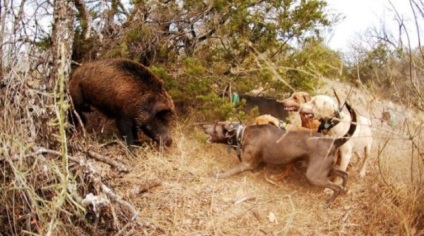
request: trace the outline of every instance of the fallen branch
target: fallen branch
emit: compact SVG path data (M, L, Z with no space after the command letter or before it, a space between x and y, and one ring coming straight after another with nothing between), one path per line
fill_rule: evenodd
M153 180L151 182L141 186L139 185L137 185L133 187L129 190L128 189L126 196L128 197L126 198L132 197L141 193L147 192L150 189L161 185L161 181L159 180Z
M123 206L124 206L130 211L132 215L131 220L134 220L139 214L139 212L128 202L124 200L119 196L116 194L107 186L99 179L101 178L94 178L94 181L98 184L99 184L102 190L109 198L112 202L116 202Z
M90 150L88 152L88 156L95 159L96 160L107 164L118 170L120 172L128 173L129 171L127 166L122 163L119 162L108 157L102 155L94 151Z
M252 200L256 200L256 197L254 196L246 196L248 197L244 197L239 199L234 199L233 201L234 205L237 205L246 201Z

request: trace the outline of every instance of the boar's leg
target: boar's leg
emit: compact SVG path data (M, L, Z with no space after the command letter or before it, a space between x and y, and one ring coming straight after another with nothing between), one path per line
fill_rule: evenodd
M118 118L116 121L117 126L121 136L126 140L127 145L131 145L135 143L133 142L136 140L138 140L137 133L137 128L134 123L132 119L126 118Z
M70 122L75 125L78 123L78 120L74 112L75 111L78 115L80 117L81 121L84 125L87 123L87 119L83 112L84 111L92 111L89 109L89 105L88 107L87 105L88 109L84 109L84 106L74 104L74 109L70 109L68 111L68 119L70 119Z

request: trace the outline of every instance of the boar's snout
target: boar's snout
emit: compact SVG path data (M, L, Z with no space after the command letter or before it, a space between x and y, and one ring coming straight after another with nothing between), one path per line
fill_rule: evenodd
M170 147L172 145L173 141L171 134L167 133L165 134L157 135L153 135L155 136L151 138L154 140L154 141L167 147Z
M151 125L144 125L140 127L141 129L145 134L156 142L160 144L162 144L168 147L171 146L173 141L172 136L169 130L168 131L168 127L162 126L156 126L152 127Z
M169 135L165 135L162 139L162 141L165 146L170 147L172 145L173 141L172 137Z

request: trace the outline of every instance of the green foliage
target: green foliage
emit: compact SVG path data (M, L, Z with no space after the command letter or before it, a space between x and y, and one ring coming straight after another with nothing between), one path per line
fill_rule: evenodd
M191 106L205 105L203 97L211 93L219 93L227 84L232 84L235 91L242 93L263 87L264 95L281 98L281 95L296 89L309 91L317 85L317 77L335 74L333 68L339 59L335 53L321 45L320 30L333 24L326 13L326 2L322 0L273 0L267 1L245 0L213 1L208 5L201 1L189 0L178 4L172 1L165 2L145 1L131 1L126 21L105 26L97 32L110 32L103 41L101 57L126 57L154 67L156 71L165 81L166 86L175 100L183 101ZM102 11L93 9L93 20L102 19ZM115 11L107 11L107 14L114 14L118 17L120 13ZM89 44L87 48L95 48L101 45ZM84 26L84 19L79 18L80 25ZM81 38L76 38L76 44L83 42ZM211 98L207 101L218 102ZM221 116L231 113L226 111Z
M350 64L348 70L347 75L348 79L354 81L360 78L361 82L368 84L377 83L381 86L390 86L390 82L388 83L387 79L390 78L389 72L386 68L390 66L390 63L395 61L399 58L395 50L391 50L387 44L383 42L379 42L372 49L360 48L356 53L356 60Z
M245 101L241 101L237 106L229 101L228 97L222 98L224 97L220 97L215 93L210 93L205 95L199 95L198 98L202 101L202 105L201 105L199 110L193 114L195 117L199 117L204 118L201 120L207 121L230 120L239 121L237 120L246 121L247 116L241 108L245 105Z
M339 76L340 72L339 71L343 62L341 56L336 52L323 45L320 41L311 39L306 41L300 49L294 50L292 54L288 56L288 58L284 64L286 69L284 75L293 87L299 90L311 91L314 88L318 86L319 78L322 77L334 78Z
M97 37L96 36L90 37L86 39L83 32L82 33L81 29L77 28L75 32L73 44L72 48L73 52L72 53L72 60L77 62L81 62L88 61L95 59L100 49L99 46L99 41Z

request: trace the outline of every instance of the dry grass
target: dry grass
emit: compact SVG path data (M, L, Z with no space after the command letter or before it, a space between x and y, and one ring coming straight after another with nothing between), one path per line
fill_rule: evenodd
M163 185L131 200L141 209L142 215L158 226L151 234L158 235L337 235L346 233L350 235L379 234L412 234L419 230L414 221L422 206L419 200L410 197L418 197L420 193L414 191L407 178L402 183L395 176L387 177L391 173L405 175L403 166L411 164L406 162L393 162L386 153L380 154L380 161L384 168L379 169L377 157L374 151L367 177L362 180L357 175L359 168L355 165L350 169L349 193L339 197L329 209L323 203L328 196L321 189L308 184L304 175L304 170L301 166L285 180L276 186L265 181L265 174L271 171L269 167L263 167L256 171L248 172L223 180L214 178L212 172L219 170L224 170L236 165L238 161L234 153L228 155L224 146L205 144L201 132L197 130L190 133L178 132L178 141L175 149L168 153L139 154L134 162L134 171L122 179L123 183L120 188L123 193L134 184L159 178ZM400 186L396 190L393 186Z
M423 209L423 150L421 133L423 117L420 112L409 110L398 111L406 118L399 119L393 126L382 124L378 118L384 103L364 93L355 93L351 100L361 113L373 112L373 128L376 138L366 178L359 179L359 164L353 163L349 171L348 193L338 197L331 207L327 208L324 203L328 197L322 189L309 184L304 175L304 167L300 166L282 182L271 184L265 180L265 175L280 169L266 166L225 179L215 179L213 172L230 168L238 163L235 152L228 154L225 146L205 143L206 137L197 127L179 122L174 130L175 144L170 150L164 150L146 146L133 149L131 153L118 141L108 145L102 144L117 139L110 136L111 130L97 126L97 131L84 138L79 132L68 136L69 155L88 158L83 151L90 149L124 163L131 168L128 174L118 173L105 164L90 160L102 181L138 210L142 224L134 224L127 210L117 204L102 211L104 215L96 217L92 208L85 208L71 195L76 193L83 199L89 192L99 195L103 194L89 179L83 167L69 162L69 177L63 174L62 156L34 153L40 147L48 147L56 135L54 127L45 125L51 118L44 94L40 94L33 90L23 81L20 85L3 89L0 97L2 114L0 118L0 198L3 203L0 207L0 235L18 235L26 233L47 234L57 234L66 232L70 235L80 234L167 235L393 235L424 235ZM60 191L68 180L67 186L75 186L77 191ZM150 186L146 191L133 195L134 189ZM95 123L108 126L114 123L96 120ZM336 83L342 94L349 89ZM331 90L322 90L318 92L327 93Z

